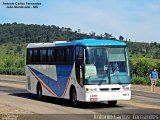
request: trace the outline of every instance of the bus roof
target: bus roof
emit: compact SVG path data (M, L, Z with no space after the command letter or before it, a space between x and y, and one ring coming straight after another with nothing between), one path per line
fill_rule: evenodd
M102 39L104 40L90 39L83 39L81 40L77 40L69 42L61 43L60 44L56 44L56 46L62 46L71 45L75 45L90 46L107 46L120 45L121 46L122 44L122 46L126 45L126 43L116 40L110 40Z
M77 45L88 46L125 46L126 44L127 43L116 40L109 40L105 39L101 40L93 39L83 39L79 40L76 40L68 42L61 42L45 43L32 43L28 44L27 48L32 48L41 47L45 47L60 46L73 46Z

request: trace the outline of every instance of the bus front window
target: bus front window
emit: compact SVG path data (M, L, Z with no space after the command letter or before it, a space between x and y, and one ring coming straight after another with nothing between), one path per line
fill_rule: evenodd
M130 84L129 70L128 65L127 59L126 48L121 48L113 47L115 48L99 47L87 47L86 50L85 57L86 55L85 66L85 79L84 84Z
M100 47L87 47L86 50L86 64L85 69L86 67L85 78L85 84L107 84L109 83L108 68L107 50L107 48L101 47Z
M128 61L127 59L126 48L108 48L108 54L109 64L110 74L110 78L111 84L130 84L129 69Z

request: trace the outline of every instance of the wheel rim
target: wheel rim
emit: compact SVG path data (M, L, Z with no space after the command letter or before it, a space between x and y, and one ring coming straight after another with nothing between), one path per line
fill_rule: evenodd
M73 105L76 105L77 103L77 97L75 91L72 95L72 101Z

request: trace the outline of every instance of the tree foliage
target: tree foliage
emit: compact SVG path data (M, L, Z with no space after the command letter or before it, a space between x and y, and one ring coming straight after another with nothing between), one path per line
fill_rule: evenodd
M78 29L79 32L75 31L74 30L73 32L71 28L67 28L63 27L61 28L57 26L53 25L47 25L49 26L43 25L31 24L31 25L12 23L13 24L7 23L6 23L4 24L0 24L0 44L11 42L14 43L23 43L40 42L45 42L62 41L69 41L77 39L89 38L106 39L116 39L110 34L106 33L103 35L96 35L95 32L93 32L89 34L84 33L80 33L80 31L80 29Z
M104 34L96 35L96 33L92 32L88 34L84 33L82 33L80 29L74 31L70 28L60 27L53 25L45 26L47 25L42 25L32 24L28 25L24 24L19 24L15 22L16 23L9 24L11 23L0 24L0 74L11 74L24 75L25 73L25 55L27 43L39 42L43 42L64 41L68 41L82 39L88 38L101 39L107 39L116 40L116 38L111 34L105 32ZM132 77L134 82L139 84L143 83L148 84L150 82L148 78L149 74L149 71L153 69L153 67L155 67L160 70L160 43L154 42L149 43L139 42L132 42L129 38L128 40L123 37L125 36L120 35L118 39L120 41L126 42L128 46L129 56L129 58L131 62L131 71Z

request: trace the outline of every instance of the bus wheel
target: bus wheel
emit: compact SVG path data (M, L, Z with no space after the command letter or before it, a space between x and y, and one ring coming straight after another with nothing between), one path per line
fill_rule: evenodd
M76 107L78 103L77 98L76 90L74 89L73 89L70 96L71 105L75 107L75 105Z
M41 100L43 96L42 95L42 88L40 83L38 83L37 86L37 97L40 101Z
M117 101L108 101L109 106L115 106L117 103Z

